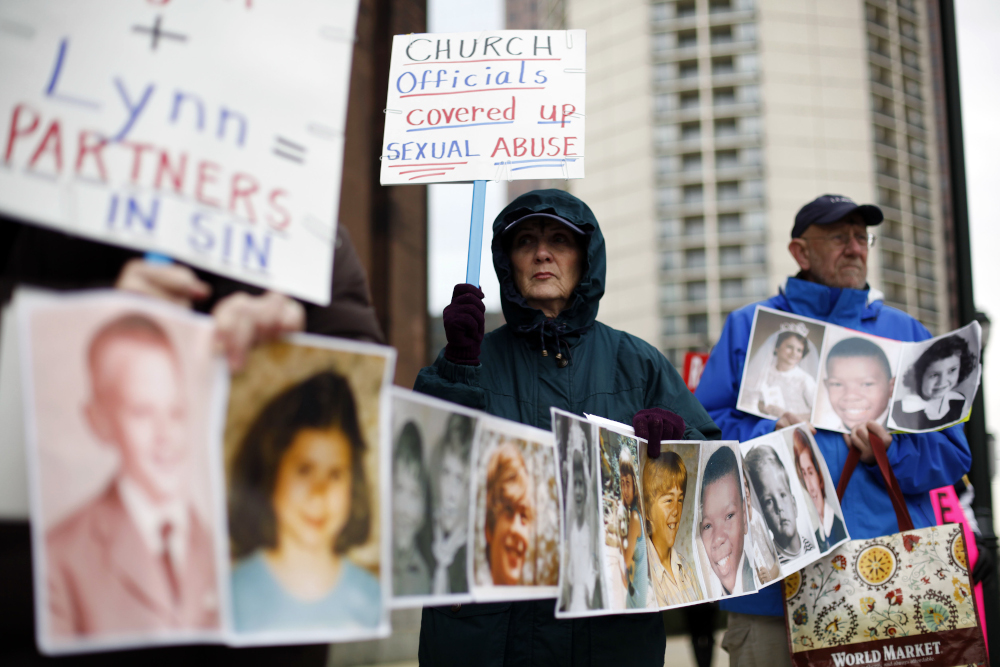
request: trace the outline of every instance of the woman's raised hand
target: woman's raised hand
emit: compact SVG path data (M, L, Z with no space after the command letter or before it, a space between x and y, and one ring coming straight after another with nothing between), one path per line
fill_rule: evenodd
M443 321L447 342L444 353L445 358L453 363L465 365L479 365L480 346L484 336L485 318L484 293L476 286L469 284L457 284L454 289L452 301L443 311Z

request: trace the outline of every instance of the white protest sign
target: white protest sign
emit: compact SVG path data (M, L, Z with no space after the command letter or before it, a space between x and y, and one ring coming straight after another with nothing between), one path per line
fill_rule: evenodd
M556 31L519 30L466 33L396 35L393 40L381 167L381 184L393 184L584 177L585 79L586 34L584 30Z
M344 0L4 0L0 12L0 211L19 219L125 247L156 252L220 274L324 304L329 301L343 153L347 95L358 1Z

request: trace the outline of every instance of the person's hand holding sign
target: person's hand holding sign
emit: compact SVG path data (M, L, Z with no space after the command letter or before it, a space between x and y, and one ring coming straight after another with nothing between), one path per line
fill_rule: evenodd
M287 333L304 330L305 310L300 303L281 294L270 292L257 296L244 292L238 292L221 300L212 311L216 326L216 339L227 358L231 371L235 372L242 369L249 351L255 345L274 340Z
M127 262L122 268L114 285L117 289L162 299L183 307L190 308L194 302L210 297L211 291L210 286L197 278L193 270L186 266L174 263L170 264L148 261L138 257Z
M476 286L468 284L459 284L455 286L451 303L444 309L443 320L447 341L444 353L445 358L453 363L465 365L479 365L480 347L484 336L485 318L484 293Z
M883 425L873 421L856 425L852 430L850 434L844 434L845 443L850 447L854 447L861 451L860 461L871 466L875 461L875 457L869 441L869 431L881 439L887 451L892 442L892 436Z
M244 292L238 292L221 299L212 312L216 326L216 338L222 351L226 356L231 370L235 372L242 368L249 350L255 345L273 340L287 333L304 330L306 312L300 303L279 293L269 292L257 296ZM165 300L187 308L211 295L211 287L199 279L191 268L176 263L166 264L137 258L129 261L123 267L115 283L117 289ZM482 336L480 325L480 341Z

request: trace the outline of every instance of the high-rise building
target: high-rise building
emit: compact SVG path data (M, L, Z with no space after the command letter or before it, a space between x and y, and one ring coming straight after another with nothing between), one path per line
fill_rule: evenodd
M729 311L772 294L797 267L786 249L797 208L821 193L836 193L879 204L887 216L869 257L869 283L886 293L886 302L909 312L938 334L950 329L949 258L940 152L948 150L938 136L941 104L936 83L936 16L932 3L918 0L565 0L565 27L588 30L586 179L571 182L570 189L594 208L608 241L608 284L600 319L647 339L677 364L686 350L707 350L717 339Z

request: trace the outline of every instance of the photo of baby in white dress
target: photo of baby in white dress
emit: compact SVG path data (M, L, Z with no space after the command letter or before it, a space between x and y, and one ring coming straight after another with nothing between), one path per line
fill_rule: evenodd
M808 420L813 408L814 398L816 394L819 354L825 332L824 326L820 323L761 308L756 319L738 403L738 409L770 419L779 419L787 413L797 416L795 421Z

